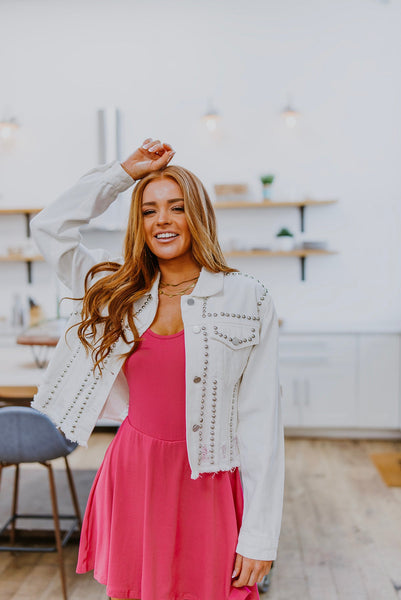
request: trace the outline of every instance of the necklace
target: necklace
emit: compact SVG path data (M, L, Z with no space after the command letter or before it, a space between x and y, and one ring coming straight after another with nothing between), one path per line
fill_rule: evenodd
M177 287L177 286L187 282L192 281L199 278L199 272L196 276L190 279L181 281L181 282L175 284L171 283L163 282L162 281L159 283L159 287L165 287L169 286L173 287Z
M194 288L196 284L196 282L192 282L188 287L181 291L177 293L170 294L166 292L162 289L159 289L159 295L162 294L163 294L169 297L180 296L184 295L187 291Z

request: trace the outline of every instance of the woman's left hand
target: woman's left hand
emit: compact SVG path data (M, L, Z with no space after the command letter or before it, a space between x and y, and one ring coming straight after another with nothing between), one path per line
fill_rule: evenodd
M234 570L236 574L234 578L232 578L232 584L234 587L253 586L254 584L263 580L264 576L268 574L271 568L273 561L266 561L247 558L237 553L234 566Z

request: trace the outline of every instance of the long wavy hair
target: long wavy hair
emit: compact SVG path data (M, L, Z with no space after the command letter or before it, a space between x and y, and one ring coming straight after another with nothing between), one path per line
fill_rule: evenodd
M179 185L184 197L184 211L192 239L191 250L196 264L213 272L232 272L237 270L227 265L218 241L215 213L207 191L198 177L188 170L180 166L171 165L149 174L137 182L133 190L126 233L123 248L123 263L111 262L102 262L95 265L89 270L85 278L84 297L77 299L83 301L81 316L82 320L76 324L78 336L87 352L91 351L94 372L97 367L101 375L104 360L109 354L112 346L121 336L126 344L132 344L131 349L121 356L126 358L137 349L140 339L134 320L133 304L150 290L159 270L157 257L146 244L143 224L142 201L144 190L148 184L156 179L169 178L173 180ZM130 341L127 337L126 323L132 336ZM93 278L100 273L106 273L94 282Z

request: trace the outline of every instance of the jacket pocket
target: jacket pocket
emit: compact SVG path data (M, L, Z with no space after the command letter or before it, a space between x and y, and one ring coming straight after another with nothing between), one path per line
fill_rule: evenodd
M259 331L257 325L240 323L229 323L218 323L210 325L210 331L209 335L211 346L213 349L212 356L215 358L213 366L218 375L224 373L225 382L229 388L233 386L235 382L241 375L246 365L250 353L253 347L259 343Z
M252 346L259 343L259 330L257 326L251 324L235 323L220 323L222 324L213 325L211 328L210 338L220 341L232 350L238 350Z

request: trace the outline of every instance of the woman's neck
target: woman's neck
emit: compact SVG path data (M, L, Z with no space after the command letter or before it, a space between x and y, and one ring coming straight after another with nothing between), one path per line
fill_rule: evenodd
M202 267L192 260L179 260L179 258L173 260L159 261L159 268L161 273L160 277L160 281L171 283L177 283L181 281L198 275Z

